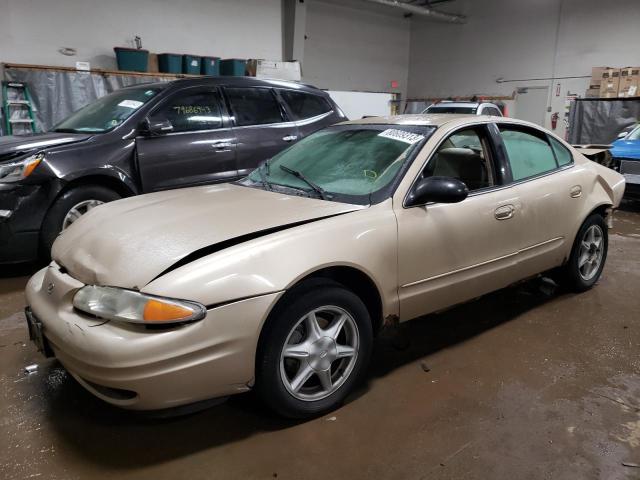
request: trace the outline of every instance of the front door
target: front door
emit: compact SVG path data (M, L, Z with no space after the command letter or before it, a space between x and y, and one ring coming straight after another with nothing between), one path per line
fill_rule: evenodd
M500 185L502 180L496 169L495 155L485 126L464 128L455 132L443 141L429 160L420 176L445 176L458 178L466 184L471 193L463 202L452 204L431 203L424 206L405 208L401 205L395 206L398 225L398 263L400 314L402 320L407 320L484 294L512 283L517 275L516 259L521 240L522 214L521 201L515 189Z
M272 88L266 87L225 87L224 89L231 115L234 121L233 133L237 141L237 149L236 156L239 175L246 175L263 162L293 144L298 138L298 129L294 122L288 120L283 107L279 102Z
M137 136L136 141L137 159L143 190L147 192L230 180L238 176L236 161L236 140L225 116L218 90L214 87L192 87L178 92L170 97L149 114L151 122L170 122L171 130L164 134L155 136Z

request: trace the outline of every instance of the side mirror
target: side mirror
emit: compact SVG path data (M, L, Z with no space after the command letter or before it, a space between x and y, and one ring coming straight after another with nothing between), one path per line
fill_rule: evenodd
M141 123L140 127L140 131L143 135L148 136L156 136L163 135L169 133L173 130L173 126L169 120L161 117L151 118L146 117Z
M626 137L628 133L627 131L624 131L620 132L617 136L618 139L621 139Z
M423 205L430 202L445 203L457 203L462 201L467 197L469 192L467 187L464 182L452 177L434 176L421 179L414 187L408 197L407 206Z

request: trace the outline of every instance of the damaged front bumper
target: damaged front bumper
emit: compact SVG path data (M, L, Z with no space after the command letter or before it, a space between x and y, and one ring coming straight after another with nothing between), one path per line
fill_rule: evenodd
M39 232L49 202L47 189L43 185L0 184L0 264L26 262L35 260L38 256L39 238Z
M30 314L41 323L42 349L49 348L64 367L83 387L104 401L121 407L138 410L154 410L170 408L247 391L253 382L257 344L262 324L271 308L283 292L241 300L209 309L204 320L167 329L151 329L144 326L105 320L83 314L73 308L72 300L76 291L84 285L53 263L36 273L28 282L25 293Z

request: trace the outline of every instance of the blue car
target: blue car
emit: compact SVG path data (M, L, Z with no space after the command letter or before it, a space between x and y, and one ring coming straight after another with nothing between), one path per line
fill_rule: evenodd
M619 171L625 176L626 184L625 194L638 198L640 198L640 125L637 126L623 137L615 141L610 151L614 159L618 161L620 167Z

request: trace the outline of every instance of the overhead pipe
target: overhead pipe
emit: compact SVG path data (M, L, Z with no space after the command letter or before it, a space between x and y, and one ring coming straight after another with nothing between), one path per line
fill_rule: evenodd
M467 22L467 17L463 15L447 13L435 10L427 6L421 6L407 3L397 0L365 0L370 2L397 8L404 10L411 13L424 16L451 23L463 24Z

